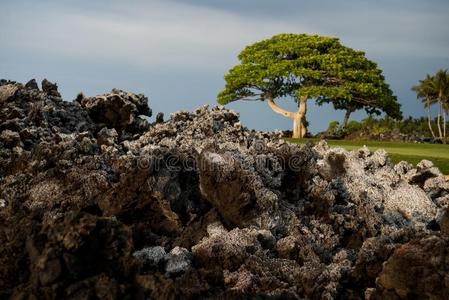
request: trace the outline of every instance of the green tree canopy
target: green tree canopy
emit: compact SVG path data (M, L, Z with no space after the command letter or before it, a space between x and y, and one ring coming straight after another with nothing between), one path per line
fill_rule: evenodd
M401 118L400 105L385 81L382 71L378 69L376 64L366 58L364 52L359 51L343 46L337 38L303 34L280 34L248 46L238 56L240 63L232 68L225 76L226 86L218 95L218 102L223 105L238 100L268 100L270 107L277 112L294 120L294 136L295 126L299 127L296 134L303 136L305 119L304 120L305 108L307 99L315 99L319 104L332 102L337 109L349 106L371 110L380 110L395 118ZM274 105L273 99L291 95L299 105L298 112L288 112Z

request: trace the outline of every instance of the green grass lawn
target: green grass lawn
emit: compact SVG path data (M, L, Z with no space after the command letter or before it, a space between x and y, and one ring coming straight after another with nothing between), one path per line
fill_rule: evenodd
M332 147L337 146L350 150L358 149L365 145L372 151L382 148L388 153L393 163L395 164L403 160L407 161L415 165L422 160L425 159L432 161L444 174L449 174L449 145L433 144L417 144L413 143L391 142L367 141L337 140L327 140L328 145ZM286 139L293 143L304 144L310 141L317 141L317 139L304 139L300 140L294 139Z

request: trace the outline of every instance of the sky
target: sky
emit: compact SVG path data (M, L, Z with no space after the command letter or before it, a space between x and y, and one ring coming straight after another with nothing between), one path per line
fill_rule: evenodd
M449 0L345 0L321 0L313 1L291 0L201 0L71 1L67 0L47 1L0 0L0 77L25 83L33 77L40 81L44 78L57 83L65 100L70 101L81 91L88 96L106 93L115 88L146 94L154 114L163 111L167 118L173 111L192 110L204 104L216 105L216 96L225 84L223 76L232 66L238 63L237 55L247 45L279 33L305 33L339 37L344 45L366 52L366 56L378 64L401 104L404 115L420 116L426 114L410 88L428 73L433 73L440 68L449 68ZM259 130L291 129L291 121L272 112L265 102L235 102L226 106L240 113L242 125ZM330 120L343 120L343 111L335 111L331 106L319 107L311 103L308 112L311 132L324 131ZM278 104L289 110L295 110L295 103L286 98ZM366 114L362 111L352 115L356 119L364 118Z

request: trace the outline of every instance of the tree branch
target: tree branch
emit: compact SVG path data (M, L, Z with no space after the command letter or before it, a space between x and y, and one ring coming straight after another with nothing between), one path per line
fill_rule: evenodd
M360 103L368 106L372 106L376 107L375 104L375 103L369 101L363 98L359 97L354 97L353 95L353 99Z
M269 106L273 111L286 117L292 119L294 119L295 112L290 112L285 110L277 105L274 101L272 96L270 95L268 95L267 100L267 102Z
M243 98L239 100L246 101L262 101L262 99L260 98L254 98L256 99L248 98Z

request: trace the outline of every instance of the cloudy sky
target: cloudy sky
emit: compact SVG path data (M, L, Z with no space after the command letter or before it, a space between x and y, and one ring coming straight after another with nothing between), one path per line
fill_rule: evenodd
M410 88L418 80L440 68L449 68L449 0L349 0L345 1L329 0L308 1L294 0L209 0L97 1L44 1L0 0L0 77L25 82L30 78L56 80L65 100L71 101L80 90L88 96L108 92L114 87L146 94L154 113L161 111L167 115L176 110L192 110L203 104L215 105L217 93L224 87L223 74L237 62L236 56L244 46L277 33L310 33L340 37L344 45L365 51L368 57L378 63L403 106L403 114L417 116L424 114ZM272 113L265 103L230 103L230 108L239 112L244 125L261 130L287 129L291 127L290 121ZM308 118L313 132L325 129L330 120L342 120L342 114L329 107L318 107L311 105ZM290 110L294 109L293 102L285 101L281 105ZM365 113L357 113L354 118L363 118Z

